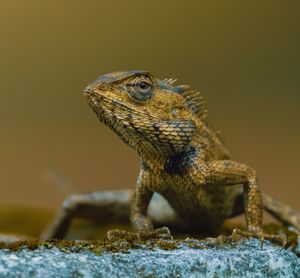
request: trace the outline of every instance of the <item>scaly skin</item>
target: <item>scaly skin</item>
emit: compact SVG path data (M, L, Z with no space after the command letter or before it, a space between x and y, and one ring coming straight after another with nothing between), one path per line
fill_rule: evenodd
M280 235L271 235L265 234L262 228L263 204L261 191L259 190L257 176L255 170L241 163L230 160L229 152L217 133L205 122L206 112L201 101L201 97L198 92L192 90L187 85L175 86L173 79L161 80L154 77L151 73L143 71L113 72L100 77L85 89L84 94L90 106L101 121L112 129L122 140L136 151L141 159L141 168L131 206L131 221L134 232L112 231L108 233L110 238L126 236L147 237L160 235L167 238L170 232L165 228L154 230L153 225L147 214L148 205L154 192L160 193L170 204L176 212L178 221L185 230L211 230L219 227L226 219L244 212L247 226L247 231L234 230L234 235L253 236L260 238L279 239L284 245L285 239ZM267 209L281 220L300 229L300 216L287 206L275 201L267 195ZM57 235L53 230L46 237Z

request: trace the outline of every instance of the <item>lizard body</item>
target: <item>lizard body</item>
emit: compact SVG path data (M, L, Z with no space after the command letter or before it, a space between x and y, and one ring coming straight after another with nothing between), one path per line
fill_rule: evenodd
M101 76L84 89L84 94L90 106L94 111L101 122L110 127L124 142L135 150L141 159L141 167L135 191L131 200L131 222L136 235L155 234L151 219L147 215L147 208L154 192L158 192L165 198L176 212L178 222L185 230L206 230L218 228L226 219L244 212L248 231L234 231L247 236L285 240L278 235L271 235L265 234L262 228L263 204L263 197L258 185L257 175L254 169L238 162L230 160L230 154L217 132L209 126L206 120L206 111L203 105L199 92L193 90L187 85L175 85L175 79L159 80L149 72L136 70L117 72ZM300 216L289 207L278 202L266 196L265 208L281 220L300 229ZM58 235L55 231L59 225L54 227L47 237ZM110 237L118 235L118 231L109 233Z

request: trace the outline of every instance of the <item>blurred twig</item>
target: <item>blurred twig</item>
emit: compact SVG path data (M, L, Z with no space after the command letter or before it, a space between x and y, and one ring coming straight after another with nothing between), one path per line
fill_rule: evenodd
M44 168L42 174L42 178L48 183L55 186L59 191L67 195L75 192L79 192L80 191L78 186L69 178L63 173L59 167L52 163L48 163Z

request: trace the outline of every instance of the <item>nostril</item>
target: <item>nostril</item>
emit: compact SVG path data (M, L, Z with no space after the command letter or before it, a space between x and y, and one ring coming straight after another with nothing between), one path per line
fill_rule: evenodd
M92 90L88 87L83 90L84 95L90 95L92 92Z

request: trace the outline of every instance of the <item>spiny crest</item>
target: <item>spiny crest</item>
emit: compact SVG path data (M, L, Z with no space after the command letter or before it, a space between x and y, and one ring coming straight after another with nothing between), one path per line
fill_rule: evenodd
M178 79L172 78L165 78L163 81L168 84L172 86L177 80Z
M203 100L203 96L201 96L200 92L196 90L190 89L192 88L188 85L184 85L174 86L174 83L178 80L174 78L167 78L162 81L173 87L170 89L175 92L181 94L184 98L189 109L196 115L203 119L206 118L208 112L204 105L205 103Z

